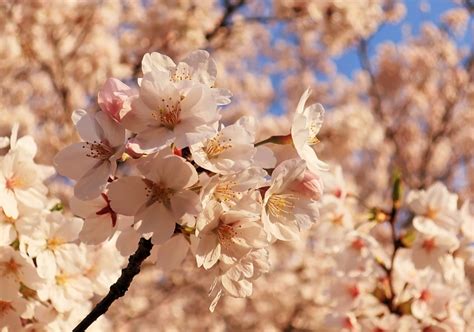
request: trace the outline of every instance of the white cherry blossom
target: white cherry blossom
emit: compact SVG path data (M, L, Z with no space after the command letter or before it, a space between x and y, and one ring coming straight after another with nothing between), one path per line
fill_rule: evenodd
M224 105L229 104L231 95L230 90L215 88L215 82L217 74L217 68L215 62L210 56L208 52L203 50L198 50L192 52L176 65L173 60L166 55L155 52L145 54L142 61L142 70L144 74L158 71L167 74L169 80L185 88L196 82L202 83L212 89L212 93L214 96L218 105Z
M326 171L329 169L326 163L322 162L318 157L314 148L319 141L317 137L323 122L324 114L324 109L321 104L315 104L305 107L305 104L311 93L308 88L302 95L298 103L291 128L291 134L294 146L300 158L306 161L308 166L309 170L316 174L321 171Z
M140 169L145 177L134 176L124 177L110 184L108 195L110 199L112 209L118 213L130 216L134 216L135 222L141 221L139 232L144 233L152 232L154 243L161 244L170 238L174 231L176 223L186 213L197 214L199 196L189 188L198 181L197 173L193 166L182 158L172 154L167 148L157 153L149 156L142 161Z
M272 178L270 186L265 193L263 203L262 218L266 231L277 239L286 241L299 239L300 230L309 228L311 224L318 220L319 214L316 200L320 194L310 197L294 189L300 187L306 170L306 164L303 160L292 159L283 162L275 168L272 174Z
M83 142L73 144L60 151L55 157L54 164L59 173L77 181L74 189L74 193L77 198L84 200L92 199L98 196L104 189L110 176L114 176L117 166L117 160L121 158L124 150L125 136L125 130L104 112L90 113L80 110L73 113L73 122L74 122Z
M255 203L255 199L247 195L231 210L227 211L218 203L212 202L204 209L202 214L198 217L197 224L197 234L199 241L196 251L196 259L198 267L202 266L206 269L210 268L220 260L227 264L231 264L239 259L254 249L262 248L268 246L267 236L260 221L260 205Z

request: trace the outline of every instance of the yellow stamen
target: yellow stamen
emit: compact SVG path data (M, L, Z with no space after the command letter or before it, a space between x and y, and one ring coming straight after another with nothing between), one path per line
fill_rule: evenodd
M222 139L222 135L223 134L219 133L214 137L212 138L207 140L203 149L209 159L213 159L216 158L222 153L227 150L231 148L233 146L227 142L231 142L231 139L226 140L228 141Z
M219 202L226 202L234 199L238 196L237 195L232 189L236 182L232 182L228 181L230 182L224 182L220 183L215 187L213 195L215 199Z
M56 237L47 240L47 248L54 251L55 250L61 245L65 243L65 242L63 239Z
M272 216L278 217L284 214L290 214L292 211L295 205L291 200L296 200L297 196L290 194L274 194L270 196L267 202L267 210Z

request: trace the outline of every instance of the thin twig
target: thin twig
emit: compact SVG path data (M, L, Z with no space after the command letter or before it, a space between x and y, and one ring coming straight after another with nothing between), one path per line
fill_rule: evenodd
M150 255L153 245L150 239L141 238L137 249L135 253L129 257L129 263L122 271L121 275L117 281L110 288L109 292L94 308L74 329L73 332L83 332L95 321L102 315L106 313L112 303L124 295L127 291L133 279L140 271L141 263Z
M219 21L214 28L205 35L205 38L209 41L213 39L221 28L228 26L230 22L230 20L233 14L241 7L245 4L245 0L240 0L235 3L232 3L228 0L226 1L225 2L225 10L223 15Z

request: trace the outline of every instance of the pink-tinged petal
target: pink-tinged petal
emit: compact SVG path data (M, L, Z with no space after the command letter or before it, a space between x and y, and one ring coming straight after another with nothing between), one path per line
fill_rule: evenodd
M90 216L95 216L97 211L102 210L107 204L103 197L98 197L92 200L83 201L79 199L74 196L72 196L69 202L70 207L72 212L79 217L86 218Z
M216 235L212 234L205 234L200 240L197 247L195 255L196 255L196 259L198 267L202 266L206 269L210 269L214 265L216 264L220 256L221 252L221 247L219 243Z
M18 208L18 206L15 195L14 195L13 191L7 189L2 187L1 189L0 187L0 205L2 206L4 214L9 217L14 219L18 218L19 213Z
M58 173L62 175L76 180L80 178L90 170L98 164L99 160L92 158L86 156L89 150L83 147L85 143L77 143L70 145L65 148L57 153L53 161L53 163Z
M222 284L223 286L230 295L236 297L246 297L251 295L252 293L252 283L245 279L244 279L237 281L231 279L226 277L227 276L223 276L222 280Z
M176 67L175 64L171 58L163 54L156 52L152 52L154 53L149 53L145 54L142 60L142 72L145 73L156 71L161 71L168 72Z
M134 216L138 210L147 200L147 186L141 177L135 176L130 177L125 177L113 182L109 186L108 195L112 209L116 212L128 216Z
M103 242L113 234L113 228L111 220L110 215L99 215L99 216L87 218L85 221L81 231L79 234L79 238L83 243L94 245L99 244Z
M92 169L82 177L78 181L75 186L74 191L75 196L83 200L89 200L98 197L104 190L111 172L111 164L107 161L103 161L97 166Z
M121 125L114 121L104 112L97 112L96 115L96 120L102 128L104 135L104 139L108 142L111 147L116 147L125 144L125 129Z
M119 80L115 78L109 78L107 80L98 94L98 103L101 109L114 119L117 121L120 121L120 112L123 107L123 103L127 96L131 95L131 88Z
M181 121L180 125L175 128L174 133L176 137L174 143L178 149L181 149L203 141L208 138L215 136L216 132L215 128L211 125L206 125L196 126L196 122L192 120Z
M169 271L179 266L185 258L189 250L189 243L186 239L183 234L179 234L172 237L157 248L157 266L165 271Z
M171 205L174 216L178 219L182 217L186 213L193 215L197 215L199 211L199 195L194 192L189 190L185 190L171 197Z
M211 86L214 84L217 74L217 68L214 60L210 57L208 52L203 50L198 50L189 54L182 62L187 63L193 70L193 78L207 85L207 86Z
M155 122L152 116L152 110L147 106L144 103L139 97L134 97L131 103L131 109L122 119L121 124L126 128L134 132L139 132L145 129L151 123Z
M254 162L253 166L268 169L274 168L276 164L276 159L273 152L270 148L263 146L258 146L257 148L256 146L256 151L254 157Z
M173 132L164 127L150 127L140 132L135 138L130 141L136 143L140 146L141 149L160 149L170 144L173 140L174 136Z
M136 216L135 220L137 221L141 220L142 223L139 229L140 232L145 233L153 232L152 242L155 244L162 244L171 237L174 232L175 226L177 219L173 215L163 204L156 202L139 213Z
M159 162L159 166L156 170L158 177L166 187L178 190L189 187L196 183L198 180L198 175L194 167L188 162L187 162L182 158L178 156L173 155L169 155L163 159Z
M81 230L83 226L84 221L82 219L78 218L69 218L65 220L65 221L56 232L56 236L58 236L67 242L71 242L77 239Z
M270 221L267 217L263 218L264 222L264 227L267 232L275 237L276 239L284 241L295 241L300 240L300 231L296 223L285 224L281 222L275 222Z
M142 234L138 232L134 229L132 228L127 229L129 230L123 230L118 237L116 242L116 246L122 256L128 256L135 252L138 246L138 244Z
M80 119L77 121L76 126L78 132L81 138L85 141L91 142L96 141L100 141L102 131L100 127L96 121L93 113L83 113Z

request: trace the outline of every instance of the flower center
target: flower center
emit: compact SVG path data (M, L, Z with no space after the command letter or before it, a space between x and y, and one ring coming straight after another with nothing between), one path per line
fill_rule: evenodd
M12 258L8 261L4 262L3 261L0 265L2 267L3 273L0 274L4 276L11 274L17 275L22 265L20 264Z
M174 72L170 77L170 80L173 82L177 82L187 80L191 80L191 73L190 73L188 68L183 68L185 67L178 66Z
M331 220L334 225L342 225L343 223L344 218L343 214L338 214L340 215L337 215Z
M425 289L421 292L420 296L420 300L423 301L428 301L431 297L431 293L426 289Z
M114 153L114 152L113 148L101 141L99 142L95 141L91 142L83 142L82 148L88 150L86 154L86 156L92 158L102 160L108 160Z
M160 121L160 125L170 130L174 129L174 128L180 121L180 117L181 109L180 102L174 102L172 97L169 97L167 101L163 97L161 106L159 107L157 111L152 112L152 117L156 120Z
M423 249L429 252L430 252L436 248L435 238L430 238L432 239L427 239L423 241L422 246Z
M170 199L174 194L174 190L164 187L161 185L145 179L145 182L147 186L146 191L146 195L148 199L147 204L149 206L156 202L162 203L166 207L170 209L171 207Z
M222 135L223 134L219 133L214 137L212 138L207 140L203 149L209 159L213 159L217 158L220 154L229 149L233 146L229 143L232 141L230 138L226 140L222 139Z
M10 177L12 178L6 179L6 184L5 184L7 189L12 191L16 188L21 188L24 184L24 183L21 178L15 176Z
M57 285L62 286L66 284L68 282L69 276L63 273L61 273L55 276L55 280Z
M232 190L233 186L237 183L229 181L228 182L224 182L220 183L215 187L213 195L215 199L219 202L229 202L227 201L233 200L237 197L236 193Z
M224 247L228 247L229 245L232 241L233 237L237 234L233 227L231 225L225 224L221 222L219 226L218 225L217 233L219 241Z
M308 135L307 142L309 145L314 145L319 143L320 141L317 137L318 129L318 125L314 122L312 122L309 126L309 131Z
M360 292L360 291L357 285L350 285L347 289L347 291L351 297L355 299L356 298L359 296Z
M48 249L53 251L57 249L58 247L59 246L65 243L63 240L63 239L56 237L52 238L47 240L47 247Z
M357 238L351 243L351 247L354 249L359 251L363 249L366 245L363 239L359 238Z
M438 213L437 209L436 209L429 207L428 206L427 210L424 215L425 217L431 219L435 219Z
M7 315L9 311L14 311L14 309L11 303L6 301L0 300L0 318L3 317Z
M291 194L274 194L270 196L267 202L267 211L272 215L276 217L289 214L291 213L294 207L294 203L292 201L296 199L296 196Z

